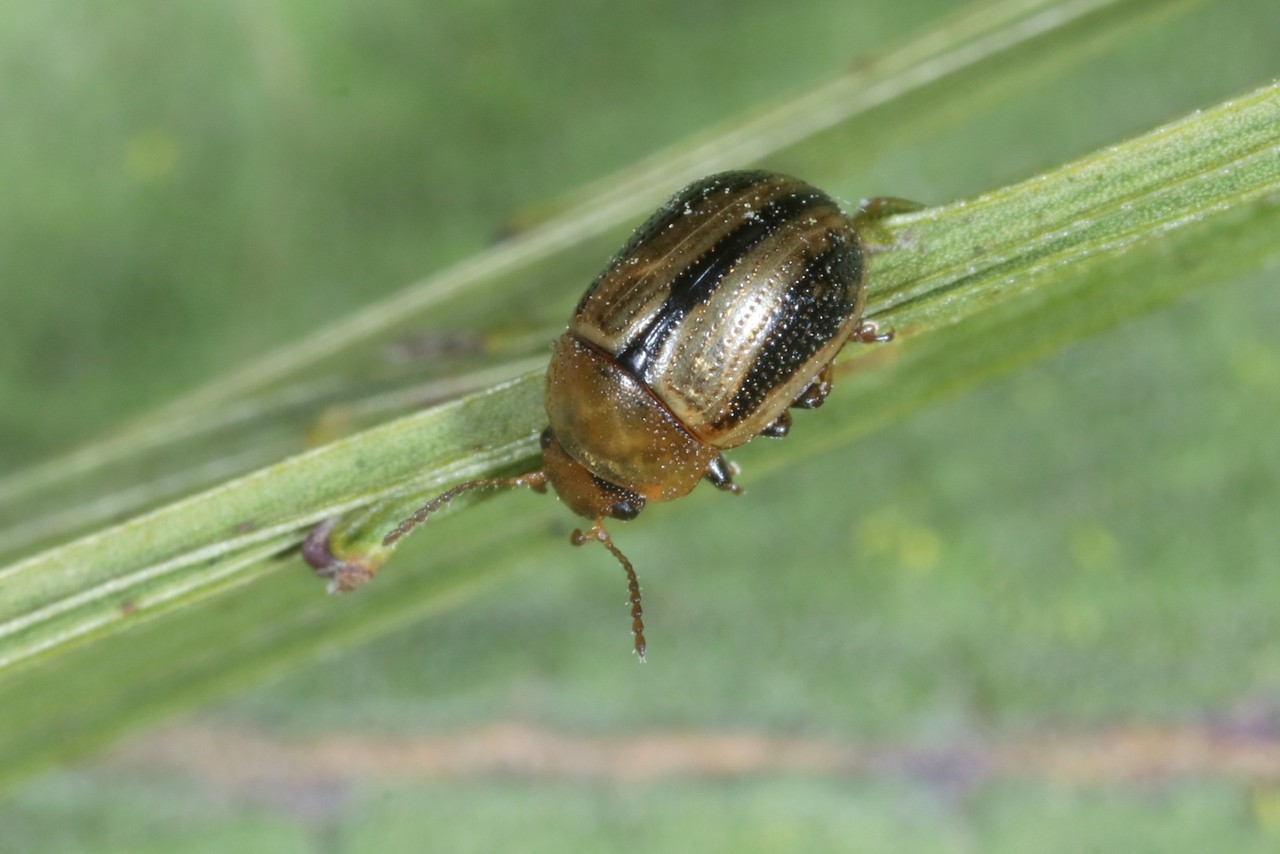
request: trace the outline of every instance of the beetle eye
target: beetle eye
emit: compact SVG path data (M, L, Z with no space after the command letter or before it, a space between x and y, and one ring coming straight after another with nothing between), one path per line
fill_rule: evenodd
M634 499L626 499L620 500L614 503L610 511L610 515L614 518L624 521L628 521L636 518L644 507L644 500L638 496Z
M550 427L547 427L542 433L540 437L540 446L543 451L547 450L550 446L553 438L553 434Z

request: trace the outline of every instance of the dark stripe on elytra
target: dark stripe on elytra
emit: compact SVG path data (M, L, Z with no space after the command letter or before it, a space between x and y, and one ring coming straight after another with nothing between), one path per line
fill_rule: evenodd
M767 182L778 177L772 173L761 171L729 171L705 177L687 186L665 203L634 231L626 243L612 258L586 292L578 305L577 312L581 312L596 289L634 255L637 248L668 229L682 219L689 216L688 208L694 208L714 193L728 196L741 195L750 188Z
M673 280L669 294L649 325L638 333L632 343L617 356L618 363L643 380L648 381L647 370L651 358L659 352L668 338L692 309L708 301L730 270L757 246L766 240L783 225L806 210L821 204L831 204L829 197L819 191L809 190L788 195L771 201L758 211L755 217L744 221L715 244L707 253L681 271Z
M712 425L719 430L728 429L750 417L778 387L786 383L820 350L841 333L841 328L855 308L863 261L857 242L850 243L837 233L828 232L826 249L806 262L804 271L783 295L784 313L773 328L770 341L762 350L726 408L725 414Z
M713 194L737 195L752 187L766 182L777 176L763 171L729 171L708 176L687 186L660 208L634 232L629 240L615 256L615 260L624 260L632 256L635 249L689 214L686 208L695 206Z

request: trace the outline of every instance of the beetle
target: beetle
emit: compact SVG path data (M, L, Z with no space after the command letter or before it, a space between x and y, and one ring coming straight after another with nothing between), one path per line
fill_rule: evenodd
M574 546L597 541L613 554L627 574L636 651L643 662L646 650L640 588L633 565L612 542L604 520L633 520L649 502L671 501L687 495L702 480L736 495L735 469L721 453L759 436L784 437L792 427L790 409L820 407L832 387L832 361L847 341L887 342L893 335L863 320L867 251L859 229L887 200L872 200L849 217L829 195L794 177L766 171L729 171L694 181L661 206L616 253L578 302L567 330L555 345L546 377L545 403L549 426L541 435L542 468L513 478L472 480L451 488L423 506L384 536L383 547L389 547L459 495L476 489L552 487L561 501L591 524L571 532Z

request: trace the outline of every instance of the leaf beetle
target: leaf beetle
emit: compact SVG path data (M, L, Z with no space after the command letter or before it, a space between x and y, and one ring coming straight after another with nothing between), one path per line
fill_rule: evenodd
M613 257L577 303L567 330L555 345L546 378L545 404L549 425L541 436L542 468L513 478L472 480L455 486L428 502L386 534L381 545L387 549L460 494L475 490L527 487L542 492L550 485L562 502L591 525L572 531L572 544L600 543L617 559L627 574L636 651L643 662L646 650L639 583L632 564L610 539L605 519L633 520L648 503L680 499L704 479L725 492L739 493L734 468L721 453L759 436L782 437L791 429L790 409L820 407L831 389L833 360L846 342L887 342L893 335L863 320L867 250L859 229L869 220L907 204L893 199L872 199L850 217L829 195L794 177L766 171L729 171L692 182L660 207ZM325 545L329 530L320 525L304 547L304 555L320 574L335 579L340 564ZM368 570L342 590L368 579Z

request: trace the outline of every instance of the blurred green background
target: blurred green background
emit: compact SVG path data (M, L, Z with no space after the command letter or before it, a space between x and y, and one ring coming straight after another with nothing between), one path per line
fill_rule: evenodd
M604 555L563 545L571 520L534 496L511 496L473 511L499 533L505 516L546 512L547 544L522 557L509 585L354 650L338 649L275 680L135 735L125 746L23 782L0 801L0 849L18 851L307 850L880 850L889 851L1274 850L1280 846L1280 591L1276 427L1280 422L1280 272L1268 268L1186 300L842 449L766 475L768 446L743 449L744 499L700 492L615 533L644 579L653 661L641 669L629 658L622 582ZM962 5L948 2L588 4L349 2L139 2L109 6L56 0L9 6L0 18L0 308L0 473L40 460L494 242L578 186L946 22ZM874 144L826 167L844 196L891 194L938 203L1013 181L1267 82L1276 74L1280 24L1273 0L1128 4L1149 17L1044 65L1011 56L1003 84L954 94L925 120L898 125L891 105Z

